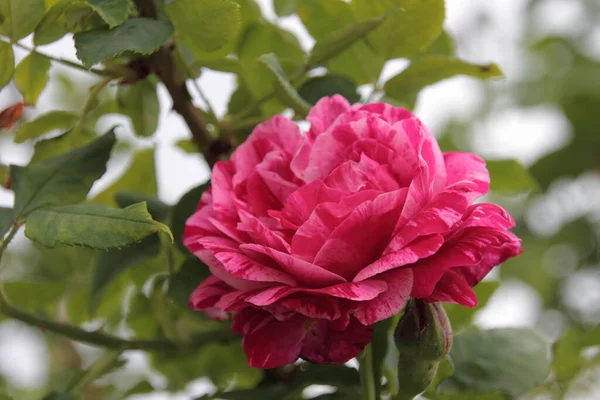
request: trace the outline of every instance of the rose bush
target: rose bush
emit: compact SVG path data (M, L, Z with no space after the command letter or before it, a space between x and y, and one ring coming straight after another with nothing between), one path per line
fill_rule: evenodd
M382 103L350 105L342 96L321 99L309 114L310 130L303 136L295 123L281 116L259 125L228 161L217 163L213 169L212 187L203 194L196 212L187 222L183 243L209 267L212 274L191 295L189 305L218 320L232 316L232 330L243 335L243 346L251 367L270 368L294 362L299 357L315 363L343 363L356 356L371 340L372 325L399 312L410 296L430 302L452 302L473 308L478 301L472 289L495 266L521 252L520 240L508 230L515 225L509 214L499 206L487 203L471 204L489 190L489 176L483 160L471 153L442 153L430 131L409 111Z

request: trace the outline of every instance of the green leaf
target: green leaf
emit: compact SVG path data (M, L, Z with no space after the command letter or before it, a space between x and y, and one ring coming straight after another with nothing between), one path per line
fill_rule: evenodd
M150 54L156 50L169 39L173 32L173 28L171 24L166 21L143 18L133 18L128 20L113 29L101 28L75 33L74 38L78 58L85 64L89 66L96 64L102 61L112 59L120 55L124 52L129 51L140 54Z
M19 219L39 208L44 207L71 204L83 201L95 181L104 174L111 150L116 141L114 133L109 132L88 145L58 157L37 163L33 163L25 167L11 166L11 177L15 194L15 214Z
M159 255L161 242L157 234L153 234L144 239L140 242L132 244L125 248L100 253L99 257L92 276L89 304L90 314L93 315L101 301L103 292L106 286L126 270L139 264L146 259Z
M380 0L376 2L369 0L353 0L350 4L356 17L364 18L382 15L397 7L399 11L380 27L369 35L369 42L385 59L404 58L410 58L420 53L441 34L445 15L445 7L444 0Z
M45 396L42 400L77 400L81 397L78 395L73 393L61 392L51 392L51 393Z
M23 38L31 33L43 17L45 10L45 4L44 0L0 0L0 34L9 37L13 42Z
M156 171L154 155L154 148L142 150L134 154L132 161L126 172L113 184L108 188L93 198L92 202L116 206L115 197L118 192L135 192L141 195L156 195L158 190L156 178Z
M136 292L131 298L126 317L127 326L134 331L137 338L145 338L156 337L159 329L159 327L154 317L152 310L152 305L150 299L142 292Z
M10 208L0 207L0 238L2 238L8 231L12 225L14 220L13 215L13 210Z
M133 9L133 5L130 0L87 0L92 7L106 22L109 26L111 28L115 27L123 23Z
M131 388L129 389L123 394L123 398L126 398L133 395L146 393L153 392L155 391L154 387L146 380L143 380L138 383Z
M72 0L59 0L48 9L41 21L36 27L34 33L34 44L38 46L51 43L61 38L76 27L68 26L67 19L67 15L74 11L78 11L80 20L85 16L84 11L91 11L91 7L84 3L76 2Z
M307 115L311 107L297 92L288 80L282 68L276 55L272 53L263 55L259 59L260 62L265 65L275 79L275 83L278 97L282 102L284 104L290 107L298 114L302 116Z
M465 75L482 79L488 79L502 76L502 73L496 64L483 65L473 64L457 59L443 56L431 55L417 59L406 69L386 82L384 88L387 95L411 107L416 103L417 96L420 90L439 81L459 75Z
M350 103L354 103L360 101L360 96L357 91L357 87L355 83L343 76L335 75L326 75L324 76L312 78L303 83L301 87L298 90L299 95L308 102L314 105L323 97L339 94L346 98Z
M495 192L512 194L538 190L539 186L529 173L525 167L515 160L487 160L486 166L490 174L490 189Z
M259 57L265 54L272 53L276 54L279 59L281 67L286 74L295 74L304 63L305 54L298 40L291 32L265 22L259 22L251 25L246 29L238 47L238 55L241 65L243 82L251 94L250 103L254 100L261 99L272 94L276 90L275 79L270 78L272 73L263 63L258 61ZM268 116L282 111L284 107L278 99L272 99L263 103L260 108ZM247 102L244 107L249 107Z
M179 306L188 309L188 300L191 294L198 285L211 274L208 267L195 257L191 257L184 261L179 271L174 274L170 277L167 295Z
M553 356L552 369L558 382L565 383L570 381L581 371L584 358L581 354L582 346L582 333L579 329L571 327L564 332L558 341L553 344Z
M48 73L51 65L50 60L33 51L17 65L14 75L14 80L17 87L23 96L24 102L31 105L35 105L39 96L44 89L48 81L49 76Z
M256 399L265 400L278 400L290 398L296 399L297 398L302 398L301 394L285 385L281 384L268 385L269 386L252 389L242 390L236 390L224 392L219 392L212 395L205 395L195 400L252 400ZM300 396L298 397L290 397L293 395Z
M14 139L14 143L22 143L28 140L37 138L50 131L58 129L67 129L72 127L79 119L79 115L73 112L68 111L56 110L41 115L34 120L24 123L15 134Z
M307 64L311 66L316 66L321 65L330 59L336 56L344 51L353 44L381 25L392 13L387 14L374 18L363 20L347 25L340 29L327 34L322 38L316 41L307 59Z
M582 341L582 347L596 346L600 345L600 325L596 325L594 328L587 332L585 334Z
M325 1L311 0L299 2L298 15L309 32L317 41L322 40L330 33L357 23L357 19L353 15L350 4L342 0L333 0ZM328 72L348 77L358 84L371 83L377 79L385 61L382 56L376 53L366 40L359 40L327 63ZM360 15L360 19L367 19L370 15Z
M210 186L210 182L208 182L192 189L183 195L173 209L171 229L175 238L175 243L181 250L187 254L189 254L189 252L183 244L182 239L186 221L196 210L201 196Z
M107 250L126 247L155 233L162 232L172 236L170 229L165 225L153 220L148 211L145 203L138 203L123 209L112 208L104 205L96 204L83 204L46 208L35 211L28 217L25 234L28 238L52 249L58 244L63 244L71 246L81 246L101 250Z
M441 55L450 57L454 57L456 52L456 45L454 40L447 31L443 31L433 43L425 50L424 55Z
M198 148L194 142L190 139L179 139L175 144L177 147L183 151L188 154L198 154Z
M474 289L476 295L478 300L478 306L475 308L470 308L455 304L444 304L444 309L445 309L454 331L455 332L467 327L472 321L472 319L476 312L480 310L489 300L500 285L500 282L496 281L485 281L479 283Z
M210 52L220 49L234 38L240 26L240 6L231 0L205 0L201 1L191 0L175 0L165 6L165 10L174 25L179 37L193 52Z
M13 48L10 44L0 40L0 90L8 84L12 78L15 70L15 61Z
M9 166L2 164L0 164L0 187L8 188L10 183L10 170Z
M299 0L273 0L273 5L275 13L280 17L288 16L296 13L298 5Z
M209 59L203 60L199 60L195 62L191 65L191 69L194 70L201 67L211 69L216 71L234 73L238 74L241 73L241 66L239 61L232 58L225 58Z
M526 392L544 381L550 370L550 353L548 343L533 330L525 328L502 328L482 331L475 329L469 330L455 336L450 356L455 368L454 374L440 385L441 392L475 392L480 393L494 391L499 391L514 396Z
M117 96L120 112L130 118L132 123L134 132L137 136L144 137L148 137L152 136L158 127L160 110L156 87L148 78L137 82L135 85L120 85L117 91Z
M218 389L254 388L263 376L263 370L250 368L241 346L241 340L227 345L213 343L204 345L197 351L189 351L174 353L156 353L152 355L152 365L168 379L168 388L173 391L180 389L189 382L201 376L207 376Z
M59 136L45 140L37 141L34 146L34 153L30 162L32 163L36 163L60 156L68 152L82 147L88 144L92 141L97 138L96 133L87 129L80 125L76 125L65 133Z
M136 203L146 202L148 210L154 220L162 222L166 221L169 219L172 207L164 203L154 196L147 195L128 191L123 192L117 192L115 195L115 201L119 207L124 208Z

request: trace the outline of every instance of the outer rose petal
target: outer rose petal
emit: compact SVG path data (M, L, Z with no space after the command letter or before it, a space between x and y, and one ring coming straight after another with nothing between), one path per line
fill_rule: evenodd
M413 117L412 113L406 109L393 106L386 103L371 103L360 107L359 110L363 111L367 111L375 114L379 114L385 121L391 124Z
M445 273L436 286L432 295L425 299L427 302L448 302L455 303L472 308L477 305L477 298L471 287L463 277L463 276L453 269L450 269Z
M245 334L242 344L247 357L249 365L254 368L261 368L265 369L277 367L295 362L299 356L306 333L306 331L303 326L307 320L305 316L298 315L286 321L279 321L270 314L260 321L255 329Z
M372 334L372 326L364 326L352 317L347 328L341 331L336 330L329 321L319 320L314 320L310 326L309 331L305 337L301 352L301 357L306 360L314 363L323 364L342 364L357 356L371 340Z
M408 299L413 283L413 271L409 268L399 268L383 274L379 277L388 283L389 289L372 300L364 302L357 303L357 308L353 315L364 325L371 325L376 322L390 317L398 313L402 308Z
M329 98L325 97L318 101L308 114L307 119L311 124L311 128L307 134L308 139L312 143L319 134L327 130L333 123L338 116L350 109L350 105L344 97L339 95L335 95Z
M485 162L479 157L470 153L451 152L443 154L447 173L447 185L450 186L462 181L468 181L476 184L476 188L469 197L469 202L471 202L489 191L489 184L490 180L489 173L485 166Z

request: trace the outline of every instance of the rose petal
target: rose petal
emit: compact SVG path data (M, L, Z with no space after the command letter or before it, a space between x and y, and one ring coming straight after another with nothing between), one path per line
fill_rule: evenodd
M194 290L190 296L188 303L189 307L193 309L203 309L214 306L221 296L234 289L214 276L209 276Z
M469 199L470 203L488 192L490 179L489 174L485 166L485 162L481 158L474 154L470 153L452 152L444 153L444 160L447 173L447 187L463 181L475 183L476 187L470 192Z
M258 327L245 335L242 344L250 366L254 368L259 368L266 369L278 367L295 362L299 356L306 333L306 331L303 326L308 318L298 315L285 321L279 321L272 316L267 316L260 323Z
M302 346L301 353L301 357L307 361L319 364L342 364L357 356L371 340L372 334L372 326L364 326L355 319L353 317L344 331L339 331L335 330L330 322L325 320L314 320L309 327Z
M346 282L344 278L332 272L326 270L314 264L309 263L289 254L284 253L264 246L252 244L246 244L239 246L243 251L252 256L252 252L256 252L267 256L277 262L281 269L289 274L309 287L333 285L339 283Z
M437 252L444 242L443 235L434 235L415 240L405 247L395 252L387 254L360 271L352 281L358 282L390 270L410 264L414 263L423 258L429 257Z
M388 290L382 293L378 296L370 301L358 303L353 316L364 325L371 325L378 321L388 318L400 312L409 297L413 283L413 271L409 268L398 268L380 275L380 279L384 280L388 285Z
M317 289L308 289L296 287L281 286L277 286L262 290L249 296L244 300L256 306L266 306L274 303L293 294L300 293L322 296L322 302L329 301L328 296L357 301L369 301L387 290L388 286L386 282L382 280L367 280L360 282L348 282Z
M329 236L315 257L314 263L350 280L363 268L377 259L387 244L400 214L406 193L405 188L397 191L381 194L373 201L368 201L360 205L342 222L336 228Z
M310 111L306 119L311 123L311 128L307 133L307 137L311 143L315 141L316 137L321 133L327 130L333 123L337 117L350 109L350 104L342 95L335 95L331 97L324 97L318 101Z
M227 272L236 277L251 281L264 282L275 282L287 285L294 286L298 283L293 277L288 274L273 268L268 267L253 260L245 254L234 252L220 252L215 254L216 259L222 263Z
M443 276L437 284L433 292L425 301L430 302L447 302L454 303L473 308L477 305L477 298L471 287L463 277L461 274L457 273L454 269L449 269Z
M403 108L396 107L386 103L369 103L371 104L363 105L358 109L362 111L366 111L371 113L378 114L387 122L391 124L413 117L413 114L409 111Z

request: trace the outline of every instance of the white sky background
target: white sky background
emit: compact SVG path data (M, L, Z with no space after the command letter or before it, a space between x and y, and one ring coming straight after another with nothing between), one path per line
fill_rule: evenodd
M524 0L447 0L447 28L458 40L458 56L473 62L497 62L506 75L506 79L493 85L510 85L522 78L522 40L525 29ZM543 105L527 109L518 109L510 98L498 98L493 117L474 125L475 150L482 156L492 158L512 157L529 165L542 155L563 145L570 135L568 122L555 108ZM186 126L178 115L171 111L171 102L164 88L160 87L161 116L159 130L152 139L145 141L147 146L156 145L157 168L160 199L173 204L184 192L209 178L209 170L200 157L184 153L172 144L179 139L188 137ZM0 325L0 372L19 386L45 382L47 353L39 333L12 322ZM477 113L482 102L484 84L473 79L457 77L423 90L415 113L435 132L451 118L467 120ZM542 306L536 292L525 284L506 282L477 319L483 327L511 326L531 326ZM569 0L548 0L538 9L539 24L545 33L571 34L577 29L577 21L582 12L577 3ZM218 115L223 115L234 84L233 75L206 70L199 80L199 84L210 100ZM0 137L0 163L25 164L32 153L28 146L12 144L9 139ZM50 45L40 47L40 51L69 59L76 60L72 40L68 38ZM285 17L276 23L296 32L307 50L314 42L296 17ZM92 188L96 193L109 185L125 168L127 164L111 162L107 175ZM36 112L44 112L53 108L53 88L49 87L40 98ZM5 89L0 94L0 109L15 102L18 98L14 89ZM600 27L586 46L590 54L600 58ZM393 62L386 68L384 76L387 80L406 66L405 62ZM277 21L269 0L258 0L267 18ZM127 119L110 117L110 124L117 120L127 128L116 131L122 138L131 134ZM12 193L0 188L0 206L11 206ZM600 192L599 179L591 178L587 187L594 187ZM85 78L85 74L76 70L68 69L69 76ZM190 394L199 395L197 389L207 387L201 384L190 388ZM165 399L170 397L156 395L136 398ZM488 21L488 26L481 26L480 19L483 15ZM188 399L188 395L180 394L171 399ZM573 214L591 211L583 206L583 211L576 209ZM21 58L26 54L17 49L17 57ZM140 363L140 357L134 357L136 363ZM573 189L560 189L563 193Z

